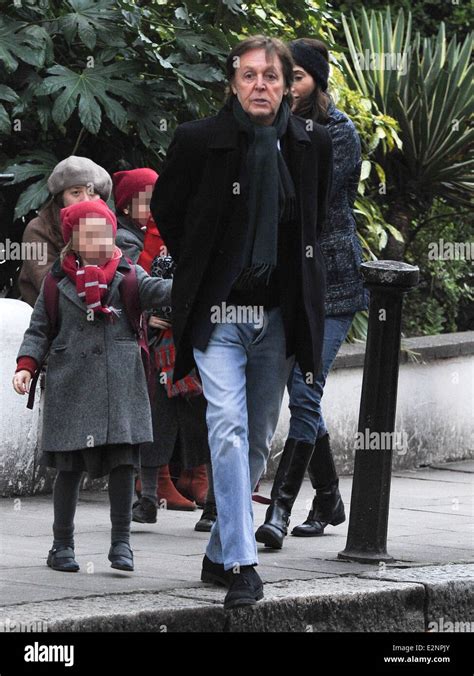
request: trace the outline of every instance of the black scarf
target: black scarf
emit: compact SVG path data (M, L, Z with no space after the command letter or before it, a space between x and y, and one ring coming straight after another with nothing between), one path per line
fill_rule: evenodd
M285 134L291 109L286 101L282 102L273 124L269 126L254 124L235 96L232 106L234 117L240 129L248 135L249 146L247 156L247 166L249 182L248 208L249 216L247 237L245 245L243 270L234 284L234 288L247 289L262 283L268 286L272 272L277 266L278 243L278 225L283 220L293 220L296 210L295 188L290 174L282 154L278 148L277 141Z

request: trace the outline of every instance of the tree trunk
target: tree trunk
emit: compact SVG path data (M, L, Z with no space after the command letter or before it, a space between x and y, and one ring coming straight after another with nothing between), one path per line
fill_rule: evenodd
M387 216L387 222L394 226L404 237L404 242L397 241L389 232L387 244L381 253L381 257L386 260L394 260L401 261L403 260L407 244L411 220L412 216L409 207L400 199L391 203Z

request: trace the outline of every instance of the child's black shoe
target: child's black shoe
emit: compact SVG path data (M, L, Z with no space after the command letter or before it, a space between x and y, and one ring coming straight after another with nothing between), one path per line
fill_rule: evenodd
M157 506L152 501L147 498L142 496L138 501L134 503L132 513L132 519L134 522L145 523L156 523L157 519Z
M79 564L76 562L74 549L71 546L61 545L50 550L48 554L47 563L48 566L55 570L65 572L77 572L80 568Z
M127 571L133 571L134 569L133 553L128 543L121 541L117 541L111 545L108 556L109 561L111 561L111 567L115 569Z

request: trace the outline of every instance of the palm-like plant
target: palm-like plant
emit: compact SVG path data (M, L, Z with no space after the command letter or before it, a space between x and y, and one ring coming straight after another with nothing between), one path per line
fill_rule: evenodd
M343 58L343 68L350 86L376 102L380 110L396 119L400 127L401 148L383 154L378 160L387 175L387 220L401 232L405 242L390 237L383 256L402 259L407 244L413 236L412 222L428 211L436 198L454 207L469 205L473 186L471 172L474 161L473 151L474 129L469 125L474 109L472 66L470 59L473 43L473 33L460 45L454 36L448 43L442 23L436 37L422 39L419 34L412 36L410 13L406 21L401 9L394 24L389 7L385 12L372 12L370 17L363 11L360 29L352 16L349 22L343 16L343 24L348 46L348 55Z

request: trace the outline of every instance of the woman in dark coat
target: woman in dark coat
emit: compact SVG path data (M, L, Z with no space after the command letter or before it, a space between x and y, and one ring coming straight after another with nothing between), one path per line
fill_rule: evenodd
M321 411L321 398L328 373L340 347L347 335L356 311L367 309L367 297L359 271L362 255L352 211L359 181L361 164L360 141L352 121L337 108L327 93L329 69L329 53L324 43L313 39L299 39L289 44L295 64L292 93L294 100L293 112L309 121L324 124L331 136L333 147L333 182L328 208L328 223L319 243L326 263L325 331L322 356L322 367L313 384L304 379L299 366L295 365L288 382L291 416L289 433L272 488L271 501L264 523L257 531L256 539L269 547L281 548L287 531L291 510L298 493L307 467L316 494L306 522L292 530L292 534L298 536L313 536L322 535L327 524L338 525L345 520L344 507L338 487L338 479L329 442L329 435Z

